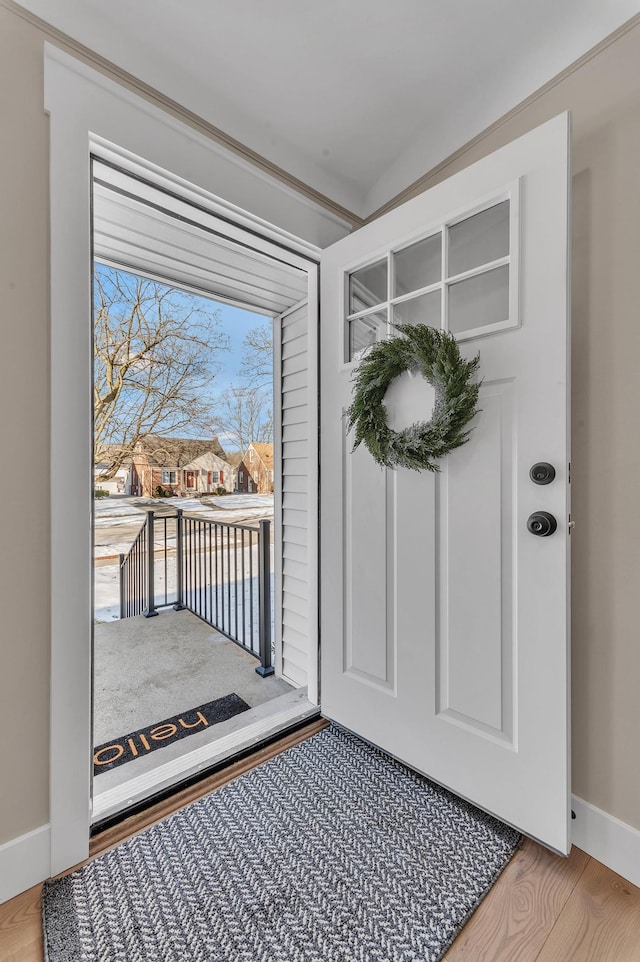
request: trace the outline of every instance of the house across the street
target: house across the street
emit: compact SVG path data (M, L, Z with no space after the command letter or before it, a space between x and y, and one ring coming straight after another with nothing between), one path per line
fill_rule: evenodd
M237 491L245 493L253 493L268 494L274 492L274 461L273 444L252 442L244 453L237 470Z
M128 459L120 466L113 477L105 481L101 476L109 471L109 466L108 462L97 462L94 466L94 487L103 491L107 491L113 495L127 495L131 494L132 476L133 468L131 459Z
M233 491L233 469L226 459L225 453L216 435L208 440L169 438L150 436L139 442L132 457L131 493L139 496L152 497L170 494L174 496L210 493L219 493L219 489Z

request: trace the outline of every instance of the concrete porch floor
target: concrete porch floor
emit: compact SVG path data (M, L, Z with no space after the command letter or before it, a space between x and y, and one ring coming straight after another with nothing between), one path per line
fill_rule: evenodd
M239 695L252 709L199 733L96 776L94 780L94 793L110 789L180 753L188 752L205 738L212 740L259 718L276 713L280 704L288 704L300 694L287 683L273 676L262 678L256 672L257 660L190 612L168 609L149 619L142 616L94 625L94 745L102 744L232 693Z
M187 610L178 612L168 609L149 619L142 616L96 625L94 629L94 741L97 745L234 692L254 707L292 690L291 686L274 676L262 678L254 671L259 661Z

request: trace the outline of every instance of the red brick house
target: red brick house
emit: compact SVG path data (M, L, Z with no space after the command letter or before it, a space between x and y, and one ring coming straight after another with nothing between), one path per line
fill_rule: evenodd
M236 478L235 491L239 493L253 493L256 491L251 475L247 466L241 458L235 469Z
M164 492L176 496L203 493L215 493L219 487L231 490L232 469L225 459L225 453L216 436L209 440L166 438L151 436L139 442L132 457L131 491L139 496L154 497Z
M238 468L237 490L248 493L258 493L263 494L274 493L274 459L273 444L252 442L244 453Z

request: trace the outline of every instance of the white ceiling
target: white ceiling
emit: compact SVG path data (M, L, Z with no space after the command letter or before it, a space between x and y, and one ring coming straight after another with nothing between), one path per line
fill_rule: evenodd
M188 0L108 0L21 0L21 5L358 214L368 214L504 114L640 11L640 0Z

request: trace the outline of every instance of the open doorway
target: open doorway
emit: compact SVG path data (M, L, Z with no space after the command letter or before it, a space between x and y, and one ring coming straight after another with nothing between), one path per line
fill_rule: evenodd
M310 412L302 397L306 390L307 282L306 273L224 236L218 224L197 222L169 208L165 194L96 159L93 166L94 465L93 823L101 822L317 711L308 700L301 613L304 608L306 546L299 536L310 520L299 508L305 497L295 468ZM283 524L283 512L299 526Z

